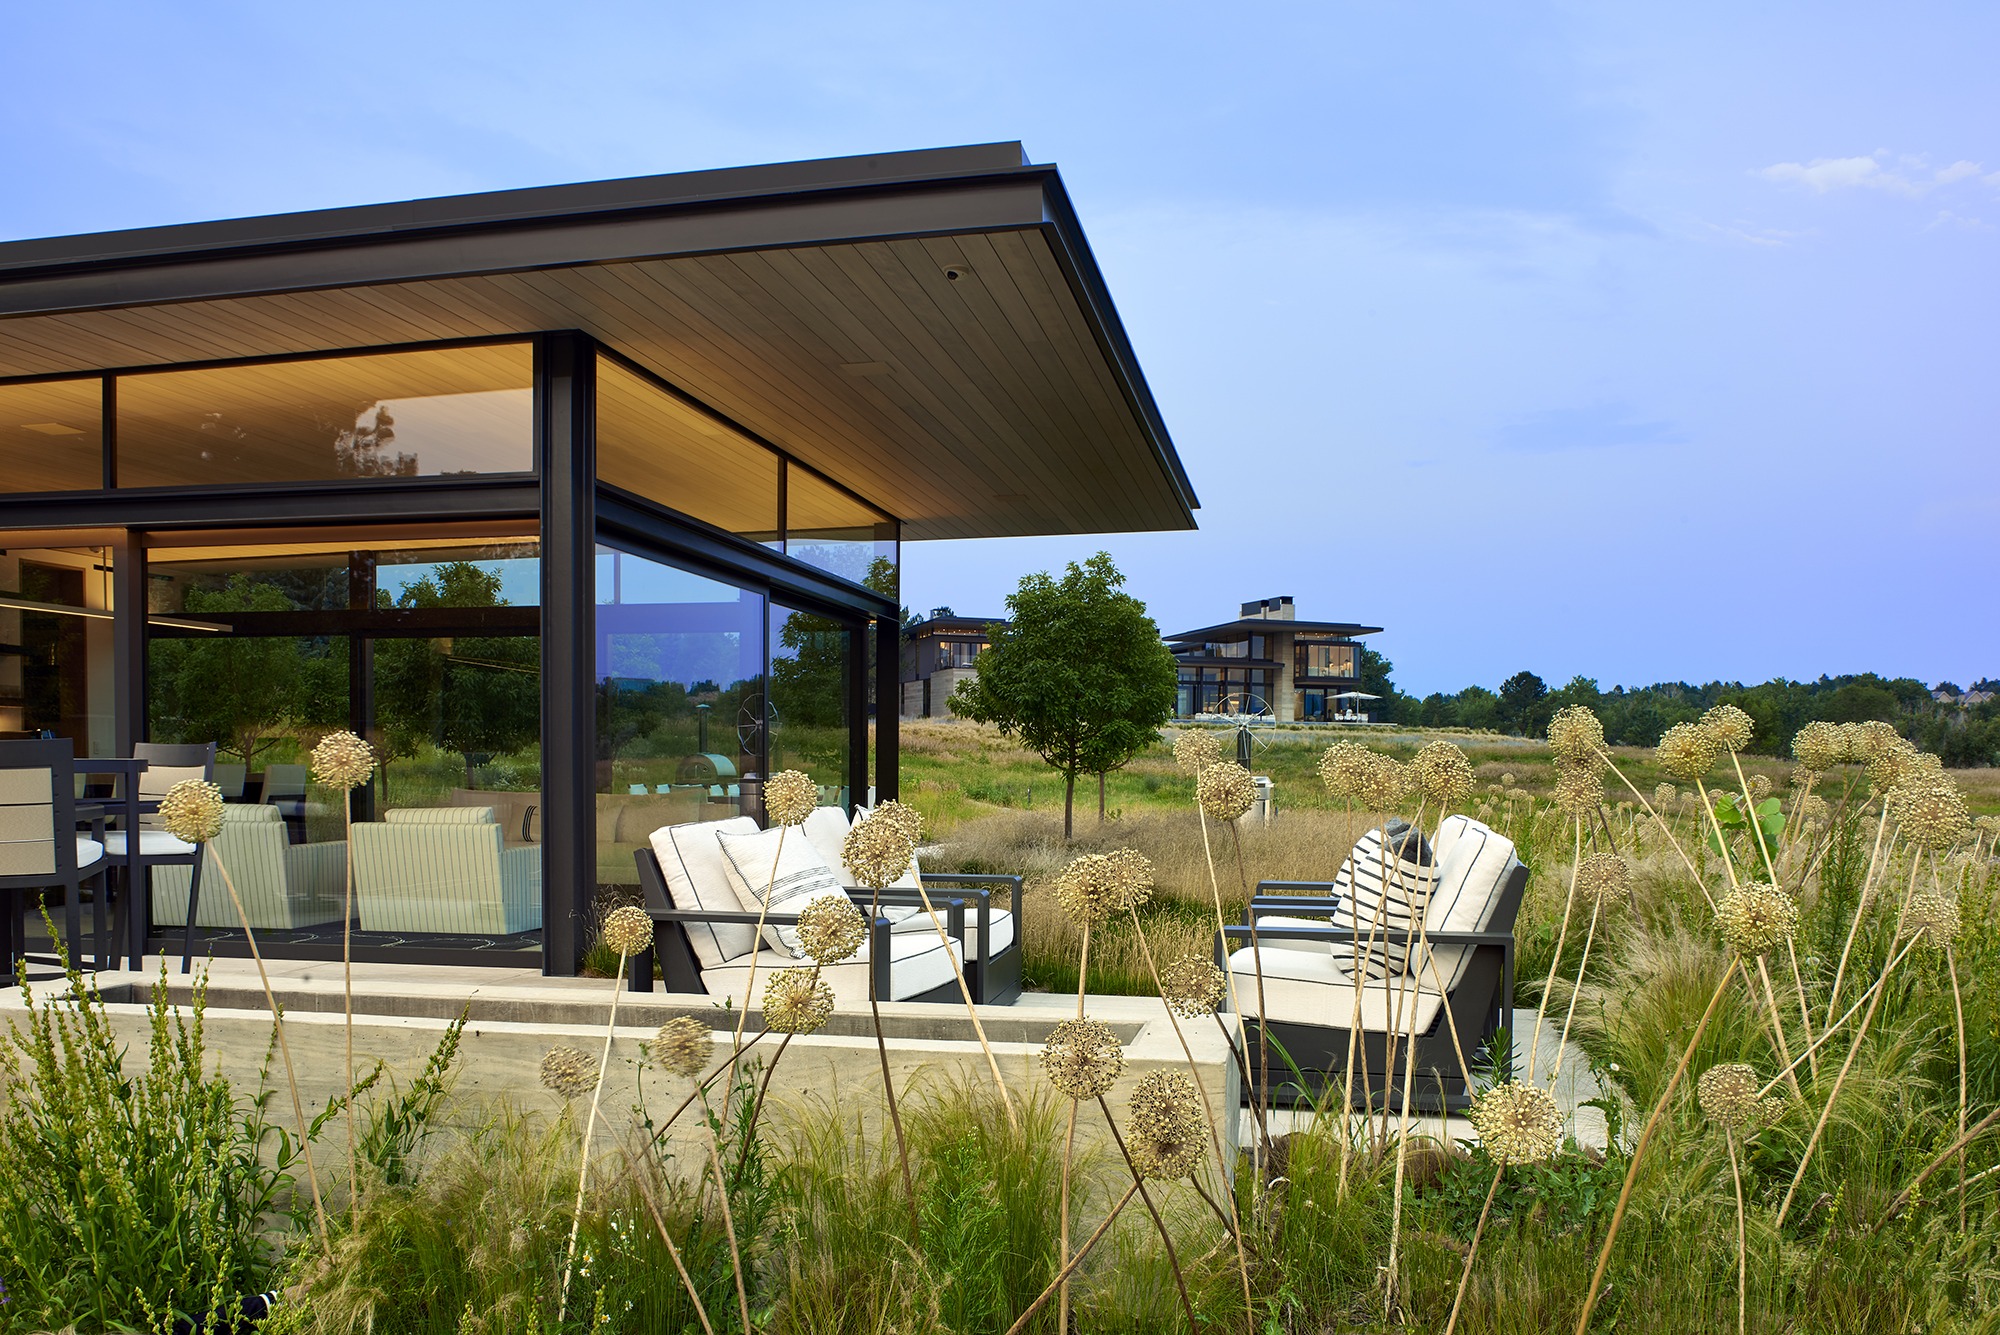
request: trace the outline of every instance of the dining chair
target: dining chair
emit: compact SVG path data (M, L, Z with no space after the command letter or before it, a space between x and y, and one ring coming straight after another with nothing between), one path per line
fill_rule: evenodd
M189 971L204 858L200 847L180 839L159 825L159 803L176 784L187 780L212 781L215 765L216 744L138 743L133 745L133 758L148 762L148 767L136 777L141 812L138 833L137 883L120 887L118 936L135 969L141 966L150 930L150 870L158 866L187 866L192 869L181 972ZM128 831L118 830L106 834L106 848L114 860L127 858Z
M65 892L65 920L70 962L79 960L82 943L81 896L83 883L99 879L96 959L101 967L106 951L102 878L107 869L103 807L77 802L74 745L70 739L0 740L0 920L0 956L11 982L27 954L22 917L25 895L61 887ZM79 821L91 822L91 838L75 833Z

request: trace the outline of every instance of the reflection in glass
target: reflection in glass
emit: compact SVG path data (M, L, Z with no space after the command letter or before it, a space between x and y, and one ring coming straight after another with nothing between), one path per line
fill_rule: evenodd
M624 886L637 881L633 853L661 826L733 817L744 809L762 772L767 708L764 695L765 601L763 595L601 544L596 551L597 853L600 883Z
M601 480L753 541L775 543L778 533L779 456L665 392L612 359L600 356L598 363L596 435L597 469Z
M0 386L0 493L27 493L101 489L103 485L102 416L103 385L99 378Z
M893 599L897 597L898 548L895 522L807 470L792 464L787 471L786 554L809 565L866 586Z
M294 361L120 376L117 389L117 482L122 487L221 485L532 471L533 465L532 349L526 343Z
M821 805L849 805L849 674L853 660L851 630L842 622L774 605L771 609L771 695L769 761L771 772L790 769L805 772L819 785Z
M286 534L280 543L263 535L215 535L198 539L199 545L153 546L148 567L151 611L168 614L196 611L204 598L234 585L267 589L276 594L254 610L325 611L355 608L466 607L530 608L540 604L539 546L532 534L469 533L442 529L433 532L405 531L385 539L380 533L320 538L310 530ZM445 578L445 572L465 565L480 571L482 579Z
M110 754L115 742L113 687L112 554L108 548L83 545L51 548L10 547L0 554L0 733L42 733L72 739L78 756Z

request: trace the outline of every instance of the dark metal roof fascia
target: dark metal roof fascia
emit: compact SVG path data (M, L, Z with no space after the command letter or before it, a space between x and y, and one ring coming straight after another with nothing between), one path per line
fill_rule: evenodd
M1281 631L1334 634L1352 636L1380 633L1383 628L1344 623L1334 623L1245 619L1169 635L1162 637L1169 643L1194 640L1230 631Z
M1016 141L653 175L151 227L0 242L0 272L164 259L212 251L364 241L390 235L484 226L544 222L671 206L740 201L833 189L948 180L956 176L983 175L1029 166L1020 142Z

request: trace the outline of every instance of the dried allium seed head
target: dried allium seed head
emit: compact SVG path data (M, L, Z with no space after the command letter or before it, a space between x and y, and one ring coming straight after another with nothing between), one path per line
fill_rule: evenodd
M1200 1160L1207 1123L1206 1114L1191 1077L1178 1071L1155 1071L1142 1076L1134 1087L1130 1100L1126 1137L1132 1164L1142 1178L1171 1181L1190 1175Z
M1825 824L1830 815L1830 808L1825 799L1815 794L1806 794L1799 803L1797 810L1798 819L1804 824Z
M219 785L200 780L184 780L173 785L160 800L157 813L161 826L175 838L189 844L204 844L219 836L222 824L224 803Z
M1792 752L1801 767L1811 773L1824 773L1847 758L1848 740L1838 724L1824 721L1814 721L1804 725L1792 739Z
M375 752L368 742L350 731L344 730L326 734L313 749L310 756L310 770L314 781L325 786L345 791L364 785L371 779L377 764Z
M1216 1011L1226 995L1227 981L1222 971L1203 955L1188 955L1170 962L1161 970L1160 983L1162 997L1176 1014L1184 1018L1196 1018Z
M1587 767L1565 767L1559 771L1553 798L1564 813L1577 820L1584 820L1601 807L1604 799L1604 790L1601 775Z
M1920 936L1927 946L1942 950L1956 940L1962 930L1962 917L1957 899L1946 895L1927 892L1912 896L1904 914L1903 929L1912 936Z
M1424 800L1444 810L1461 801L1474 790L1475 778L1472 765L1461 749L1450 742L1438 741L1424 746L1410 764L1409 770L1413 783Z
M1223 822L1234 821L1248 811L1255 798L1255 784L1250 772L1235 762L1218 762L1205 767L1199 774L1197 782L1197 796L1203 811L1209 818Z
M1516 787L1509 790L1507 795L1510 802L1533 802L1532 794L1527 790Z
M798 826L811 816L818 804L818 787L809 775L795 770L785 770L772 775L763 785L763 799L766 817L771 826Z
M1699 725L1714 741L1717 747L1738 753L1748 747L1754 734L1754 721L1748 713L1734 705L1722 704L1710 708L1703 716Z
M870 813L877 818L887 822L902 832L913 848L921 843L924 823L921 813L914 808L894 799L884 799L876 804Z
M1937 850L1948 848L1962 840L1971 829L1971 819L1963 797L1956 784L1941 774L1913 767L1887 794L1888 809L1903 836L1921 847Z
M1891 724L1878 720L1858 723L1848 723L1840 725L1845 742L1846 759L1850 762L1864 764L1885 748L1895 748L1903 739Z
M596 1067L590 1055L574 1047L562 1046L550 1050L542 1060L540 1070L541 1083L552 1093L566 1102L591 1091L596 1078Z
M1049 1080L1065 1096L1078 1102L1096 1099L1110 1090L1124 1069L1122 1046L1114 1032L1102 1022L1086 1019L1072 1019L1059 1022L1051 1032L1040 1054L1042 1070Z
M652 918L644 909L630 904L613 909L606 917L599 937L605 945L623 958L637 955L651 946L654 935Z
M1515 775L1510 771L1503 771L1501 778L1501 783L1509 788L1515 786Z
M1754 959L1792 936L1798 924L1798 909L1794 901L1768 883L1750 882L1725 892L1716 907L1716 921L1726 944L1742 958Z
M1371 810L1381 812L1393 811L1400 806L1410 790L1412 783L1408 768L1393 757L1372 751L1361 784L1361 794L1364 805Z
M1731 1131L1740 1131L1763 1122L1763 1102L1759 1096L1759 1083L1754 1068L1744 1063L1728 1063L1711 1067L1702 1074L1697 1086L1697 1098L1702 1111L1710 1120Z
M1760 802L1771 795L1772 787L1771 780L1766 776L1761 774L1749 776L1748 787L1750 796L1753 802Z
M1614 853L1594 853L1586 856L1577 868L1576 892L1584 900L1605 906L1626 901L1629 897L1629 867L1624 858Z
M1111 873L1118 886L1126 909L1136 909L1144 906L1151 898L1155 883L1154 865L1149 858L1131 847L1118 848L1106 855L1111 865Z
M1560 1151L1563 1141L1563 1116L1552 1094L1538 1087L1512 1081L1490 1087L1477 1097L1467 1114L1490 1157L1502 1165L1526 1165L1548 1161Z
M765 1028L770 1032L809 1035L823 1027L834 1011L834 997L830 985L816 976L816 970L795 967L776 969L767 982L761 1008Z
M1653 796L1653 805L1656 810L1664 810L1675 804L1679 796L1679 791L1674 784L1662 782L1656 786Z
M1175 762L1184 771L1198 776L1204 769L1220 760L1222 752L1221 744L1213 733L1197 729L1187 729L1178 734L1172 748Z
M1695 782L1705 777L1713 767L1717 757L1718 745L1709 732L1696 724L1682 723L1671 726L1662 737L1656 749L1656 760L1670 776L1683 782Z
M1131 849L1114 854L1086 854L1076 857L1058 873L1054 890L1058 904L1081 923L1097 924L1139 906L1151 892L1151 864Z
M1605 740L1603 725L1591 709L1581 705L1570 705L1557 710L1548 724L1547 736L1553 758L1560 766L1601 766Z
M858 952L867 936L867 920L863 913L845 896L824 895L810 901L800 912L797 928L800 949L818 964L828 965L847 960Z
M883 802L853 825L843 841L842 860L864 887L880 889L894 883L911 865L918 835L904 814L911 810L898 803Z
M1913 745L1898 736L1890 740L1873 743L1865 761L1866 774L1873 792L1878 795L1887 793L1904 780L1919 764L1919 753Z
M668 1021L659 1028L649 1048L650 1060L671 1074L692 1078L700 1075L713 1060L715 1046L713 1034L708 1027L692 1017L680 1016Z
M1348 741L1340 741L1332 744L1321 757L1318 766L1320 776L1329 796L1337 800L1351 800L1361 796L1361 790L1371 752L1359 743Z

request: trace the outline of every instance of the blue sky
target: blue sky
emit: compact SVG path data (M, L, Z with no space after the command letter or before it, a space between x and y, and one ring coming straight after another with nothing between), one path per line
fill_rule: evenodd
M1517 669L1627 683L1875 670L1934 679L2000 675L1992 561L2000 515L1995 303L2000 275L2000 10L1990 5L1720 4L811 5L29 4L10 4L9 112L0 126L0 236L33 236L753 162L1011 138L1062 169L1203 505L1201 533L909 546L905 588L911 606L997 612L1016 575L1109 548L1168 631L1210 623L1250 597L1292 593L1303 616L1373 622L1406 690L1493 684Z

